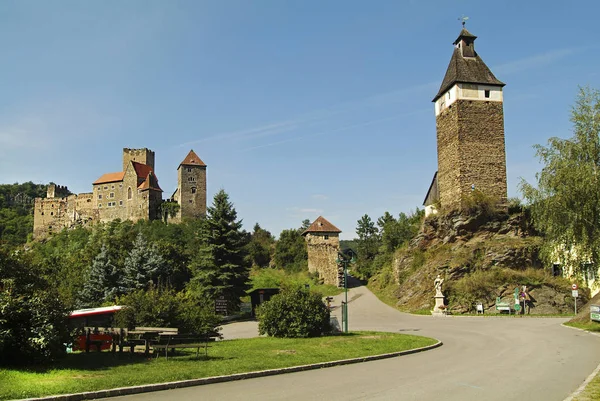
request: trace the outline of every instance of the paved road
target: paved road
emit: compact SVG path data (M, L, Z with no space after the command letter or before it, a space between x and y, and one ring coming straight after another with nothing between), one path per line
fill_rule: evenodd
M183 400L423 400L522 400L561 401L579 386L600 362L600 337L560 326L566 319L552 318L503 318L415 316L401 313L382 303L363 286L350 290L349 321L351 330L378 330L422 335L438 338L444 342L444 346L427 352L383 360L311 371L130 396L113 399L127 401L176 399ZM256 335L256 322L228 324L223 331L226 338L242 337ZM342 299L338 296L334 305Z

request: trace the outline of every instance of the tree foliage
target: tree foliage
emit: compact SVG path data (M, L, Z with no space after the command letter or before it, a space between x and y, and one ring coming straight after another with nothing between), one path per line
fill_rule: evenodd
M137 236L132 248L129 253L124 262L124 266L121 293L129 293L135 290L147 288L150 283L158 282L159 277L167 274L165 261L154 245L149 245L142 234L140 232Z
M583 263L600 260L600 94L598 90L587 88L581 88L571 112L571 121L573 125L573 136L567 139L553 137L548 140L547 146L535 145L536 153L544 167L536 176L537 188L521 179L520 189L531 207L531 214L535 228L542 232L547 240L543 251L548 259L560 260L573 266L579 266Z
M275 244L275 240L270 232L261 228L259 224L256 223L251 234L249 243L247 244L248 257L252 266L264 268L270 265Z
M46 195L47 185L41 185L30 182L26 182L21 184L4 184L0 185L0 246L3 245L13 247L26 243L32 234L33 228L33 211L34 201L36 197L42 197Z
M285 288L281 293L274 296L268 301L262 304L257 310L257 316L259 323L259 332L274 337L302 338L319 336L330 331L329 320L330 314L328 309L323 303L319 294L297 287Z
M113 302L118 294L118 286L122 275L116 265L112 262L108 252L107 247L103 245L100 251L93 260L92 265L85 279L80 299L82 306L91 307L99 305L105 302Z
M240 298L245 295L245 291L250 288L249 281L249 265L246 255L247 234L242 230L242 221L237 219L237 213L227 194L223 189L214 196L213 205L208 208L203 233L204 246L199 251L197 257L192 260L191 265L193 276L190 288L201 298L214 299L218 296L225 296L232 308L236 308Z
M301 234L300 230L296 229L288 229L281 232L278 240L275 246L274 261L276 267L292 272L297 272L305 270L308 268L308 261L307 248L304 237Z
M60 300L57 293L30 263L19 255L11 254L0 250L0 366L33 364L49 362L64 355L65 348L63 344L70 341L67 325L67 317L68 313L64 305Z
M133 328L137 326L154 327L173 327L178 328L180 332L200 334L216 331L216 327L221 319L214 313L214 304L210 302L199 302L184 292L177 292L169 288L160 288L152 286L147 290L137 290L118 299L118 304L128 306L118 312L115 319L118 327L124 327Z

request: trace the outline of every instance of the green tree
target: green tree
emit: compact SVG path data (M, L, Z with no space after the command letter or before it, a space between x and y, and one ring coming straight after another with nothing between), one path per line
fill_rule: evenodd
M103 245L100 251L93 261L88 273L85 278L84 285L80 298L81 302L81 306L88 307L97 306L106 301L114 301L118 293L118 286L121 276L121 272L110 259L107 247Z
M10 254L0 248L0 366L7 365L20 365L46 363L63 356L65 350L63 344L70 341L67 325L67 319L68 313L57 292L43 277L29 261L14 253Z
M281 232L278 240L275 246L274 261L277 267L285 270L294 272L306 270L308 267L308 258L305 240L300 231L296 229L288 229Z
M357 243L358 262L355 270L358 276L364 279L369 278L373 273L371 265L376 255L377 255L380 243L379 238L379 231L369 216L366 213L357 223L357 227L356 232L358 236Z
M307 229L310 227L311 223L309 219L305 219L302 221L301 228L300 226L299 230L301 234Z
M262 229L257 222L254 227L247 247L249 260L253 266L262 267L268 267L271 261L275 240L269 231Z
M573 125L573 136L567 139L553 137L548 140L547 146L535 145L536 153L544 167L536 174L537 188L522 179L519 186L531 209L531 214L535 228L541 231L546 237L543 253L547 258L561 258L563 263L579 266L586 262L600 260L600 91L588 88L580 88L576 102L571 112L571 121ZM558 248L565 252L556 252Z
M158 282L158 278L166 274L166 264L162 256L154 245L149 245L142 234L139 233L134 243L132 248L124 262L124 266L121 293L129 293L137 289L143 289L148 287L150 283Z
M191 261L191 270L193 274L190 288L195 294L203 298L215 299L216 296L225 296L228 300L232 309L236 309L239 303L239 298L245 295L245 291L250 288L249 281L249 266L246 253L247 236L242 229L242 221L237 219L237 213L227 194L223 189L215 195L212 206L208 208L205 223L206 227L202 232L204 245L199 251L196 257Z

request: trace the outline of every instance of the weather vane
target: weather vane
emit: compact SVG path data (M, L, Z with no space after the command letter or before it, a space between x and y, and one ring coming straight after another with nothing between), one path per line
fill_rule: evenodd
M470 18L468 17L463 15L463 16L458 18L459 21L462 21L462 26L465 27L466 21Z

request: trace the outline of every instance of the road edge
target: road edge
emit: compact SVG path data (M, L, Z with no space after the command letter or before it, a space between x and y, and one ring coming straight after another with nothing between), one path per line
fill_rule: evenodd
M250 372L236 374L163 383L151 384L79 393L50 396L38 398L29 398L21 401L74 401L95 399L137 394L149 392L196 386L261 377L311 370L371 361L395 357L417 353L434 349L443 345L442 341L436 339L437 343L427 346L404 351L395 352L364 357L325 362L284 368Z
M576 397L582 393L590 382L599 374L600 370L600 363L594 370L583 382L577 389L566 398L565 397L564 401L572 401ZM560 325L562 326L571 329L582 331L587 333L593 335L600 337L600 334L592 332L579 328L566 325L564 323Z

